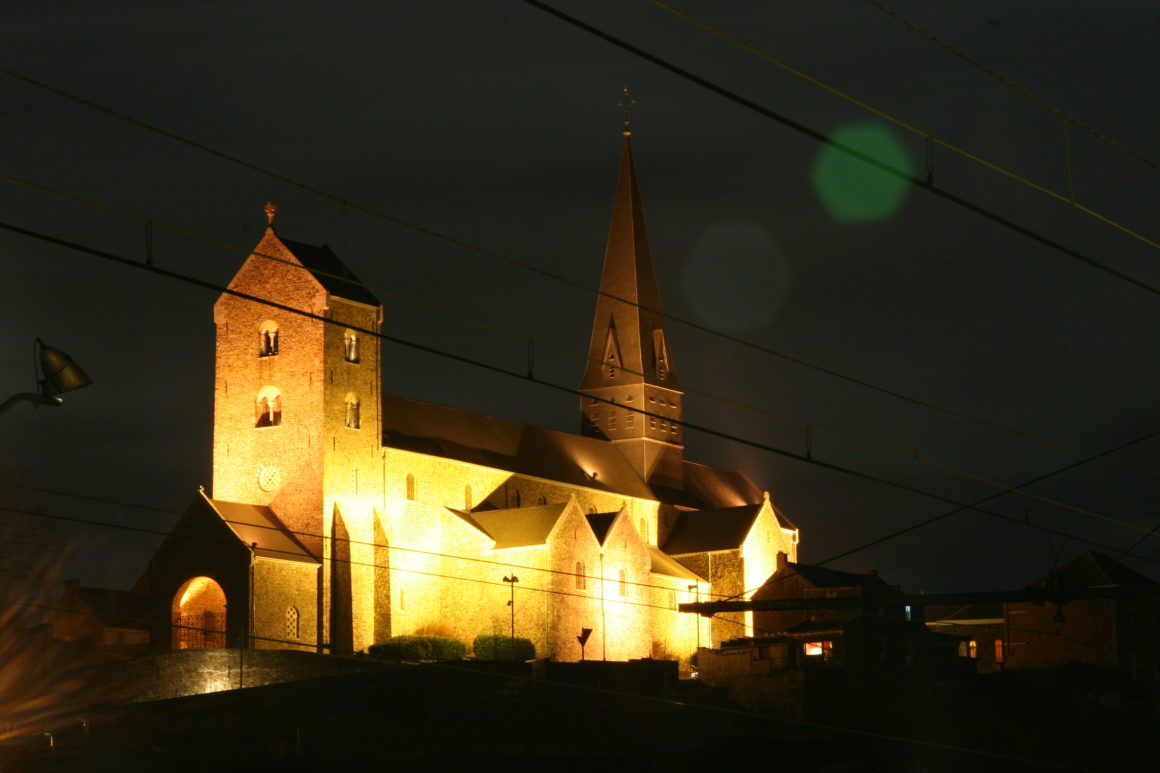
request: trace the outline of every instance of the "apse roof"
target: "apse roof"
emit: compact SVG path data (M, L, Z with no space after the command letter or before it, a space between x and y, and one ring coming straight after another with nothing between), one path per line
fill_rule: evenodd
M382 417L385 446L443 457L559 482L687 507L726 507L761 502L762 495L742 473L722 470L689 462L684 462L685 486L679 490L648 486L627 460L609 441L535 426L385 393L382 398Z
M282 242L324 288L331 295L374 306L381 305L376 297L341 259L326 244L320 247L279 237Z
M284 526L269 507L230 502L206 497L206 500L242 543L249 547L259 556L311 563L318 563L317 559L311 555L293 533Z

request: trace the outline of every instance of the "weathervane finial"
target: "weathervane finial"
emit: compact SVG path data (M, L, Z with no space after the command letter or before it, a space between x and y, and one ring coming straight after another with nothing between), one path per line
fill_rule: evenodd
M626 137L631 135L630 122L630 108L635 104L635 100L630 95L630 88L626 84L623 88L623 94L622 99L618 102L618 106L622 108L624 113L623 122L623 133Z
M273 228L273 224L277 211L277 205L272 202L266 202L264 210L268 220L268 227Z

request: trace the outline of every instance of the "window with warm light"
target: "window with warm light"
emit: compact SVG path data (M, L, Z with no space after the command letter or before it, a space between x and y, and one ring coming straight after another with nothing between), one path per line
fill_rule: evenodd
M260 325L259 336L259 357L265 357L277 355L279 351L279 329L277 324L273 321L267 320Z
M1004 662L1004 645L1002 639L994 639L994 661L1000 664Z
M803 643L803 652L808 657L826 657L832 652L832 641L815 641L813 642L807 642Z
M361 425L360 404L358 397L351 392L345 399L345 427L353 429L359 429Z
M359 363L359 342L357 334L349 330L344 333L344 358L346 362L355 363Z
M973 659L977 658L978 654L977 649L977 640L970 640L968 643L968 656Z
M256 403L256 417L255 426L260 428L280 425L282 416L282 402L279 390L273 387L265 387L259 392Z

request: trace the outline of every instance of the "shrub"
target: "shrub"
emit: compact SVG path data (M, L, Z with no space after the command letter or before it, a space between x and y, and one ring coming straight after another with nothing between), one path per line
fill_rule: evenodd
M524 661L534 659L536 655L534 645L529 639L517 637L514 639L506 635L478 635L473 642L473 648L476 658L480 660Z
M466 655L466 646L463 642L449 637L430 635L405 635L391 637L368 648L368 654L374 657L419 660L450 660L463 659Z

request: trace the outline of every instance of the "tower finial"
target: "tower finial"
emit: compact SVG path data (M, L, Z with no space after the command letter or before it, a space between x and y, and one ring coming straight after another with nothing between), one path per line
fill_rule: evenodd
M268 227L272 229L277 210L277 205L272 202L266 202L264 210L268 220Z
M630 96L630 89L627 84L623 88L623 94L622 99L618 102L618 106L622 108L624 113L623 120L623 134L629 137L632 133L630 127L630 107L635 104L635 99Z

